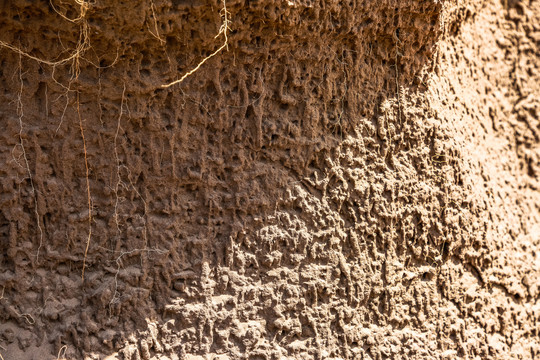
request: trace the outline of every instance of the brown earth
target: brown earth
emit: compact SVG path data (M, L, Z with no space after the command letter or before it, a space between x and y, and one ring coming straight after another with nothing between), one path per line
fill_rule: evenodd
M540 359L540 0L441 1L227 0L226 6L219 0L50 0L2 0L0 12L0 355L6 359ZM223 45L227 45L178 85L162 87L185 74Z

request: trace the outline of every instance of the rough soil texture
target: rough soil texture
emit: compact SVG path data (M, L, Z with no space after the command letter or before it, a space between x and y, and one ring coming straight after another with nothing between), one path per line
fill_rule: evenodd
M0 12L0 354L6 359L539 359L540 350L540 0L439 1L226 0L229 19L228 46L180 84L167 88L160 87L185 74L224 43L222 2L197 0L63 1L2 0Z

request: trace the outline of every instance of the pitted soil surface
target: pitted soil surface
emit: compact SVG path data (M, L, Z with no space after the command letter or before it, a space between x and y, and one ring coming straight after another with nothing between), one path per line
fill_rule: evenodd
M540 350L540 0L437 1L229 0L38 1L14 0L0 5L0 306L0 355L6 359L538 359ZM183 76L224 44L228 45L178 85L162 87Z

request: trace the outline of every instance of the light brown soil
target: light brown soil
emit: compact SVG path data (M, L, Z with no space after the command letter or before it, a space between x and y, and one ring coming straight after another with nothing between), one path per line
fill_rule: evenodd
M536 359L540 356L540 0L444 1L226 0L231 23L226 47L182 83L164 89L224 44L222 1L193 0L43 1L13 0L0 5L0 295L0 355L6 359Z

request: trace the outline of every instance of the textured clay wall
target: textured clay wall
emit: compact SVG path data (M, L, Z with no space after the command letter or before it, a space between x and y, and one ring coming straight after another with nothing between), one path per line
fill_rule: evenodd
M96 0L0 0L0 355L7 359L503 359L534 359L540 357L540 4L537 0L480 1L396 0L272 0ZM197 71L171 87L166 87L212 55Z

